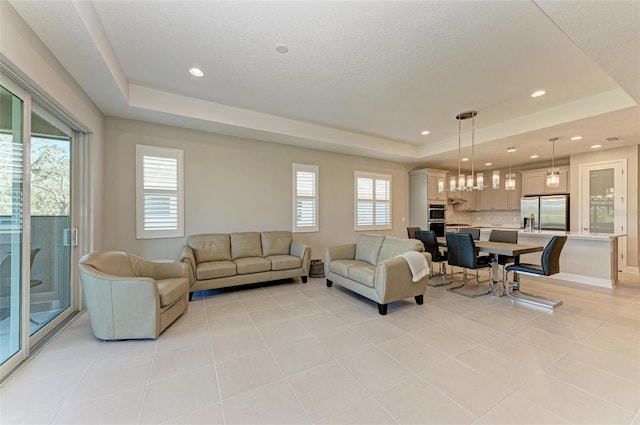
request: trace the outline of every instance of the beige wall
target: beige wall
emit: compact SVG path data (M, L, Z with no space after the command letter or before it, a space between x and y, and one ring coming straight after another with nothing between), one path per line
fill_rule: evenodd
M620 159L627 159L627 236L626 240L627 248L627 256L626 254L627 266L630 271L638 271L639 262L638 239L639 217L638 213L639 191L638 183L639 157L639 149L638 145L634 145L613 149L603 150L581 154L571 156L570 164L570 183L572 198L571 219L572 231L578 231L579 215L578 201L577 197L580 179L579 170L580 165L603 162Z
M89 131L89 175L85 183L89 185L90 197L88 201L90 229L80 229L82 234L93 240L95 247L100 248L102 241L102 160L103 138L103 115L47 48L26 24L9 3L5 1L0 1L0 48L2 65L19 77L32 87L49 102L73 120Z
M135 240L135 144L183 149L185 177L185 237L191 234L292 229L292 163L319 165L320 178L319 191L320 206L319 213L320 231L315 233L296 233L294 238L310 245L312 249L312 258L321 258L325 246L355 241L358 233L353 231L353 175L355 170L388 174L392 174L393 214L393 230L375 233L406 237L406 224L401 221L408 213L408 167L403 164L233 137L136 121L108 117L105 121L105 248L123 250L149 258L160 259L176 258L187 238Z

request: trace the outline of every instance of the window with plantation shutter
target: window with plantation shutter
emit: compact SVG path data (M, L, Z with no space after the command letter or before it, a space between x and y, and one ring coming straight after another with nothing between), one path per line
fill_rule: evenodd
M380 230L391 229L391 175L368 173L356 171L354 175L355 189L355 225L354 227L356 231L372 230Z
M319 170L318 166L299 164L293 164L293 232L315 232L319 231L318 216L318 188Z
M137 239L157 238L184 237L183 190L183 150L136 145L136 185Z

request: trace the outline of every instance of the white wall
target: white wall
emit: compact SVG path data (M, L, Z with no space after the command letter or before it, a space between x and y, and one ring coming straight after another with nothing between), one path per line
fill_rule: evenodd
M292 230L292 163L319 165L320 233L295 233L293 238L312 246L312 258L321 258L323 249L330 245L355 242L358 232L353 231L353 176L354 170L392 174L393 230L374 233L406 237L406 223L401 220L408 215L408 166L398 163L295 147L111 117L105 119L105 248L122 250L153 259L165 259L176 258L188 235L200 233L223 233L239 231ZM185 238L135 240L135 144L183 149L185 170Z
M94 225L89 229L81 229L83 234L92 236L97 249L102 243L102 170L103 128L103 115L48 49L22 19L8 2L0 0L0 34L1 52L0 59L3 65L35 89L48 101L89 131L89 173L87 184L91 193L88 202L90 221Z
M627 267L632 271L637 271L639 265L638 238L639 214L638 216L639 184L638 176L639 152L638 145L632 145L614 149L608 149L585 153L571 156L570 163L570 184L571 188L570 192L574 196L571 201L576 207L571 207L571 215L572 231L580 231L577 227L579 222L577 203L578 186L581 178L579 174L579 166L585 164L603 162L620 159L627 159L627 236L626 240L627 244Z

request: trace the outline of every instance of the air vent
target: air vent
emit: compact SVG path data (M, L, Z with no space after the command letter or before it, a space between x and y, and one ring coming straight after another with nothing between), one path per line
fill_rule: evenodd
M614 142L622 140L622 137L618 136L614 136L610 137L604 138L605 141L610 142Z

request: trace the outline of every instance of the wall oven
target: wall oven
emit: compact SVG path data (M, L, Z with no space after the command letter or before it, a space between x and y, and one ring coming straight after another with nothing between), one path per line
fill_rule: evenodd
M438 237L444 237L445 235L445 222L430 222L429 225L429 230L433 232L434 232L435 236Z
M433 231L436 237L444 237L445 231L445 224L446 204L428 204L428 214L427 218L428 220L429 230Z
M444 222L445 220L446 208L446 204L428 204L428 221L431 222L440 222L440 221Z

